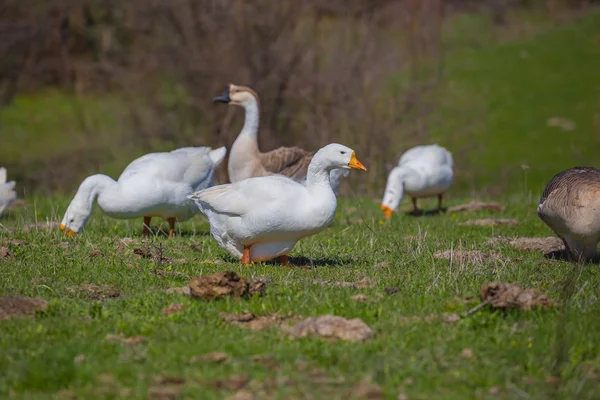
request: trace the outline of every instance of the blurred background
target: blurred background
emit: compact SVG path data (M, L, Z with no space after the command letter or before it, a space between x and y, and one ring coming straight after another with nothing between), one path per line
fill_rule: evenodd
M380 196L389 171L404 150L417 144L440 143L453 153L457 170L454 193L495 195L528 191L536 196L556 171L581 164L599 167L600 121L600 4L587 0L200 0L3 0L0 4L0 164L8 168L9 180L18 180L18 191L29 193L73 193L85 175L102 172L116 178L130 161L145 153L187 146L231 146L243 124L243 110L211 102L230 82L255 88L261 99L260 145L263 152L283 145L315 150L332 141L354 147L360 160L369 168L366 174L352 174L351 185L344 185L341 191ZM226 168L222 168L217 179L227 181Z

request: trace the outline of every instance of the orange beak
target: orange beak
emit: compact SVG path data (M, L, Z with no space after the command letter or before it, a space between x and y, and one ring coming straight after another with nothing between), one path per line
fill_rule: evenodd
M357 170L367 171L367 170L363 165L356 157L356 155L354 151L351 156L351 159L349 163L348 164L349 167L353 169L359 169Z
M66 232L66 236L69 238L71 238L75 236L77 232L74 231L70 229L67 229Z
M63 231L67 228L66 227L64 224L60 224L60 230Z
M386 219L390 219L391 218L393 214L393 210L390 208L384 205L381 205L381 210L384 211Z

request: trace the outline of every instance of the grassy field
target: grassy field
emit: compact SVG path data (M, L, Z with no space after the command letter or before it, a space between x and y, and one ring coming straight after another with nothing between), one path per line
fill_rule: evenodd
M575 16L559 22L539 13L517 13L510 15L506 27L493 26L487 17L473 14L457 15L449 20L444 31L444 69L438 86L433 94L432 111L424 115L428 140L440 143L453 152L458 169L456 188L464 193L486 193L490 194L538 192L557 171L577 165L596 165L600 123L600 84L596 74L600 69L600 11L594 9L584 15ZM163 151L174 149L173 142L144 143L145 149L132 142L131 117L117 92L111 96L89 95L76 97L57 91L44 91L20 95L7 107L0 109L0 165L8 166L10 178L46 189L73 191L86 175L101 172L116 177L131 160L150 150ZM394 139L390 145L396 155L387 159L363 160L369 164L393 164L399 155L408 148L421 143L405 125L400 125L389 134ZM182 143L197 145L212 143L214 126L196 132L178 131ZM402 90L405 73L400 70L397 81L391 80L388 90ZM385 181L382 175L377 183L382 186Z
M577 267L564 261L546 259L541 252L515 250L510 244L488 242L491 237L546 237L552 233L535 215L536 199L519 196L499 199L506 208L503 212L448 213L441 216L412 217L401 213L385 223L375 201L368 199L342 200L332 228L299 243L291 255L297 266L283 267L267 263L242 267L217 246L203 217L180 225L178 236L170 240L162 232L149 239L140 238L141 221L115 221L95 212L85 231L70 241L56 228L26 230L28 224L59 221L68 201L38 198L1 219L0 241L13 255L0 260L0 294L40 297L50 302L47 312L0 322L0 397L20 399L123 398L223 398L237 394L239 398L271 398L510 399L521 398L592 399L600 397L600 304L596 297L600 288L600 273L597 266ZM291 339L276 327L256 331L221 320L220 312L240 314L246 310L258 316L272 315L306 317L330 314L362 320L375 331L375 336L361 343L311 337ZM190 276L232 270L243 276L272 279L264 297L208 301L165 292L168 288L186 286ZM557 310L495 311L486 307L465 317L464 313L479 303L479 291L483 284L497 281L537 288L559 304ZM483 251L477 261L437 259L434 252L451 249ZM466 219L493 218L517 219L517 226L461 226ZM221 363L202 359L202 354L224 351L229 359ZM366 277L373 280L363 288L341 287L339 282L357 282ZM133 254L136 248L155 253L156 257L144 258ZM164 310L172 304L182 304L182 310L166 316ZM144 338L121 343L110 334ZM573 292L569 302L564 302L567 283ZM352 298L358 293L368 296L367 302ZM462 318L448 323L448 313ZM94 292L87 284L100 285ZM453 199L453 205L469 199ZM121 242L129 236L134 242Z

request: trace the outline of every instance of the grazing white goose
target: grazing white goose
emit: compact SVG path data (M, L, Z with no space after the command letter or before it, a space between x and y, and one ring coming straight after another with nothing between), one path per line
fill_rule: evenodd
M16 200L17 196L15 189L16 182L12 181L7 182L7 172L4 167L0 167L0 217L8 207Z
M453 182L453 159L451 153L441 146L435 145L427 145L423 146L417 146L406 151L401 157L397 166L392 169L389 174L381 208L385 213L386 218L391 218L402 199L404 192L412 198L414 214L418 214L417 202L418 198L438 196L438 212L442 207L442 197Z
M575 167L561 172L553 177L546 186L540 199L537 211L539 217L563 240L569 256L572 261L594 261L598 258L597 248L600 238L600 170L590 167Z
M128 165L117 181L105 175L99 174L90 176L83 181L68 208L61 223L60 230L66 230L67 236L72 236L85 226L92 210L93 201L98 197L98 204L105 214L113 218L126 219L144 217L143 235L148 235L151 217L160 217L168 221L170 228L168 237L173 237L175 221L184 221L194 216L198 211L193 201L188 200L188 196L195 191L211 186L215 170L225 157L227 148L223 147L213 150L207 147L187 147L168 152L147 154L135 160Z
M334 218L337 204L336 197L332 189L329 177L331 171L337 168L367 170L357 159L353 150L340 144L330 144L319 150L312 159L308 169L307 183L304 185L280 175L251 178L230 184L217 186L197 192L190 196L209 220L212 234L220 246L227 250L231 255L240 259L242 264L248 264L254 261L263 261L278 257L281 264L287 264L287 255L301 238L315 234L326 228Z
M229 84L223 94L215 97L214 101L243 107L245 111L245 120L242 130L233 144L229 154L228 169L229 178L231 182L236 182L253 177L267 176L278 174L286 176L299 182L305 183L309 164L314 154L297 147L280 147L266 153L259 152L257 137L259 124L259 98L255 91L247 87ZM348 170L333 170L330 176L332 186L335 192L340 184L341 178L348 175Z

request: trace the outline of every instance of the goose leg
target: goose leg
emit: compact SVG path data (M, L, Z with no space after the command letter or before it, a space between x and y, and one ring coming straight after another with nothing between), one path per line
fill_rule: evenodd
M150 227L151 217L149 216L144 216L144 225L142 233L142 236L149 236L150 232Z
M287 255L282 255L278 257L278 258L280 265L285 266L287 266L289 261Z
M172 217L170 218L167 219L167 220L169 224L169 232L168 237L171 238L174 236L174 230L176 219Z
M442 212L442 204L443 194L438 194L438 208L437 212L440 213Z
M245 246L244 249L243 255L241 259L241 264L245 265L249 265L251 264L250 251L250 247L252 246Z
M413 214L418 216L419 212L417 205L417 198L412 197L413 209Z

